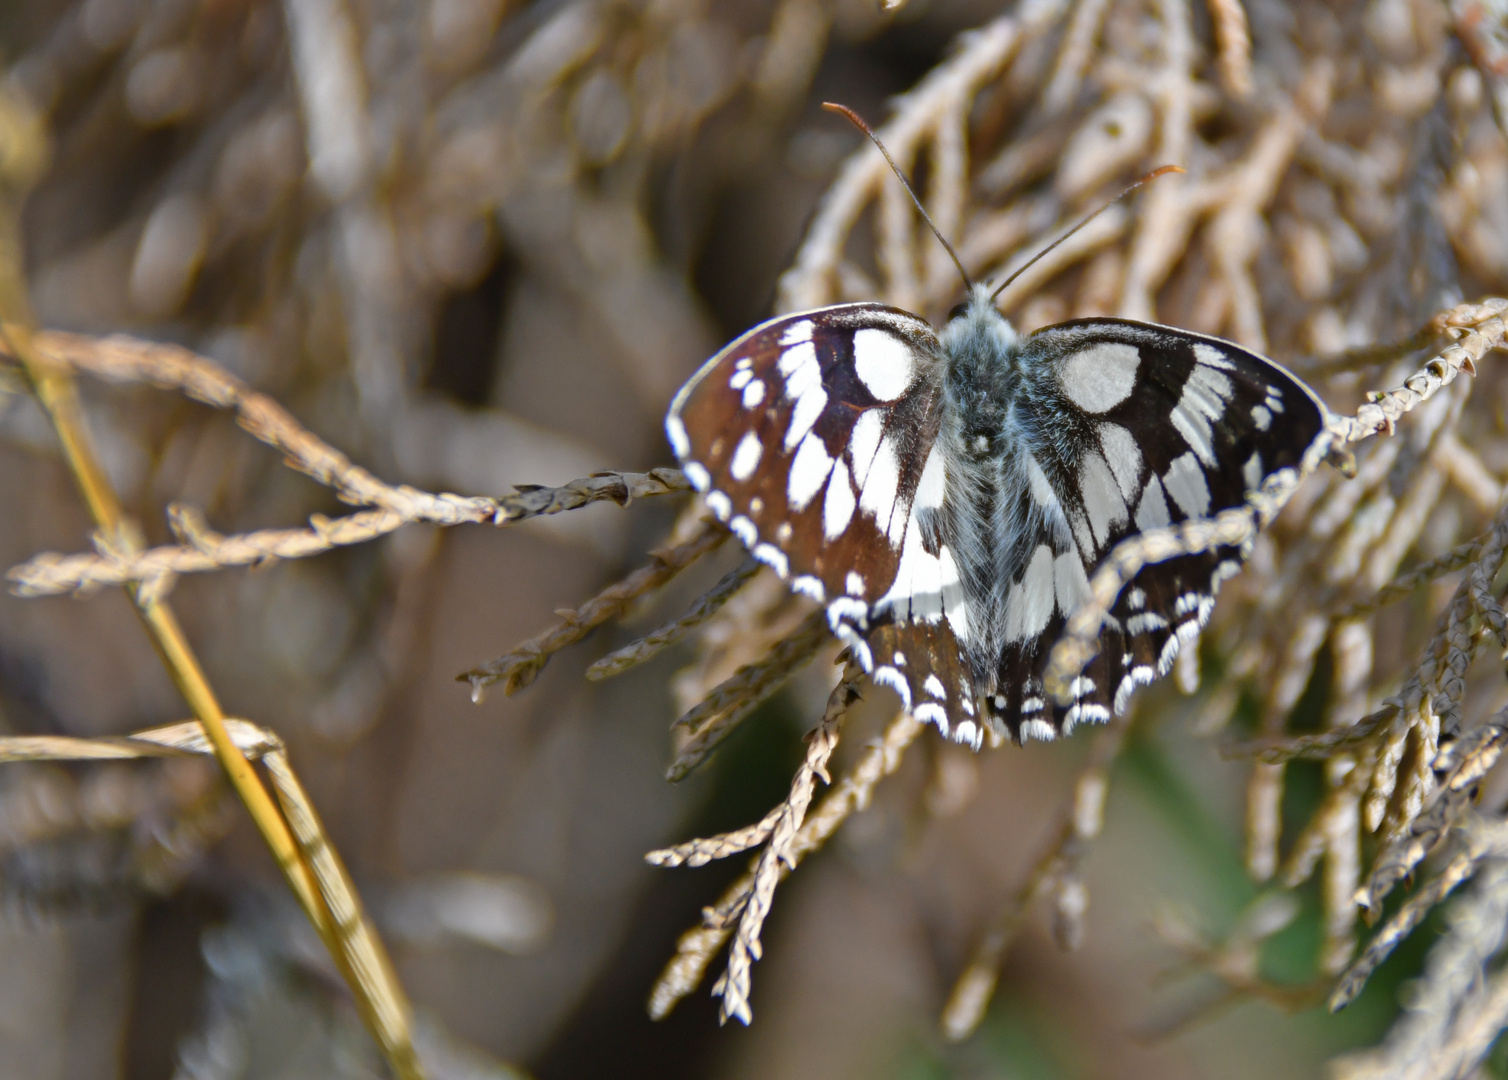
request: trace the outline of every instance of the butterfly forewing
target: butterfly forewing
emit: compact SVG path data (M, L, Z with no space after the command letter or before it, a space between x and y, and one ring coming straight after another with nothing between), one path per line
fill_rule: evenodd
M1086 578L1127 537L1244 505L1249 495L1282 469L1296 469L1324 427L1324 406L1302 383L1272 362L1224 341L1148 324L1098 318L1051 326L1026 339L1020 360L1025 384L1019 405L1031 416L1024 428L1052 433L1029 448L1059 502ZM1048 654L1071 611L1058 601L1040 632L1011 639L1002 651L991 704L1011 731L1045 736L1084 720L1103 720L1126 707L1132 690L1166 673L1182 645L1192 641L1209 617L1220 583L1239 571L1245 551L1221 549L1148 565L1117 599L1097 657L1076 683L1076 703L1060 714L1043 698L1041 682ZM1013 589L1045 594L1045 559L1027 563ZM1044 535L1041 542L1059 560L1064 545Z
M925 476L938 426L938 341L930 325L912 315L877 304L853 304L779 318L754 328L710 360L679 393L667 419L667 432L692 484L707 494L707 504L754 553L800 591L827 605L834 630L861 649L871 609L889 595L903 566L913 502L924 482L941 502L940 462Z

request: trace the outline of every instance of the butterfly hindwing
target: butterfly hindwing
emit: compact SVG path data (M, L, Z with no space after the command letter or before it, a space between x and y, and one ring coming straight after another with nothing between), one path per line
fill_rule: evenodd
M978 750L984 738L985 724L976 707L974 674L968 660L954 633L949 619L890 619L878 623L870 630L866 640L872 652L874 681L895 690L905 706L919 721L935 723L943 734Z

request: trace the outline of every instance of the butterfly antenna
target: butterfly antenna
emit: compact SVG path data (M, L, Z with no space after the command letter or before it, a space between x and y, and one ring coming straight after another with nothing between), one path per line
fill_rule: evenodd
M972 283L954 249L932 220L906 178L877 135L857 113L843 105L825 101L821 106L826 110L843 115L869 138L880 151L908 194L927 225L952 259L964 283L966 291L972 289Z
M1004 290L1024 272L1102 213L1141 186L1159 177L1169 173L1183 173L1187 170L1175 165L1165 165L1154 170L1139 178L1114 197L1086 216L1061 236L1036 254L1025 264L1012 273L991 295L990 300L994 301Z

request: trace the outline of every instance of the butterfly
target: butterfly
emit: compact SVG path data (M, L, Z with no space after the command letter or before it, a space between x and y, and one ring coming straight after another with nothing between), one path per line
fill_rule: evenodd
M940 331L915 314L878 303L848 303L775 318L752 328L706 362L675 396L666 419L666 434L689 480L718 519L795 590L824 605L829 625L875 682L892 687L915 718L978 750L987 730L1015 740L1048 739L1125 711L1135 689L1168 673L1180 649L1198 637L1223 581L1238 573L1251 544L1185 555L1148 565L1121 591L1101 628L1098 652L1058 701L1043 686L1051 647L1089 592L1094 571L1125 538L1243 506L1266 486L1291 484L1310 450L1326 440L1326 406L1304 383L1274 362L1224 340L1169 327L1114 318L1079 319L1018 335L983 284L974 286Z

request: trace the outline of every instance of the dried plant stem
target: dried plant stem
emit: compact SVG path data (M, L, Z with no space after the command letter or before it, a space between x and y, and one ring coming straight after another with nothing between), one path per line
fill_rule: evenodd
M457 496L426 496L403 511L392 509L367 510L336 519L314 514L307 529L269 529L226 537L210 529L196 510L180 506L170 507L170 521L183 544L162 546L133 554L113 551L76 555L40 554L6 572L17 594L24 596L57 595L140 581L162 594L175 576L238 566L260 566L277 560L302 558L375 539L410 523L453 525L469 521L503 526L609 499L623 505L635 498L686 490L689 486L677 470L657 469L647 473L602 473L556 488L528 487L501 498L470 497L457 504ZM443 508L439 518L429 516L426 506Z
M1336 622L1358 618L1371 613L1411 593L1420 586L1463 568L1476 560L1485 538L1478 537L1454 547L1450 551L1417 566L1407 573L1399 576L1375 592L1371 597L1340 609L1334 616Z
M817 727L808 736L808 754L793 779L789 795L779 808L769 839L756 864L726 970L714 986L713 994L721 997L720 1019L725 1022L732 1016L746 1025L752 1020L749 998L752 963L762 956L760 934L780 879L796 865L792 853L819 777L831 784L826 765L838 743L843 718L851 704L858 698L858 685L866 677L856 661L848 660Z
M1043 111L1051 117L1066 113L1073 104L1081 88L1085 72L1092 61L1096 43L1109 5L1108 0L1078 0L1069 19L1056 57L1051 75L1041 97Z
M898 203L886 163L878 151L866 151L851 157L836 181L828 189L791 268L781 277L776 307L782 311L800 310L833 302L838 269L847 237L870 201L878 196L882 201L880 265L902 274L915 296L918 287L912 278L911 211L909 203ZM1010 62L1024 35L1034 30L1013 17L1002 17L970 34L959 52L934 70L898 104L898 114L877 132L897 162L906 167L925 138L965 114L978 88ZM887 296L891 302L902 302L898 291Z
M1331 1011L1337 1011L1351 1002L1360 991L1371 974L1432 909L1473 873L1477 859L1472 852L1468 851L1457 855L1441 872L1423 884L1404 904L1369 943L1361 955L1341 976L1330 996L1328 1004Z
M867 748L850 773L839 781L806 817L791 844L780 873L791 872L805 856L821 847L853 812L866 808L876 784L898 768L905 751L921 732L923 725L904 711L891 722L882 737ZM704 909L703 924L684 932L677 945L677 952L665 968L652 991L648 1007L651 1018L658 1020L668 1016L678 1002L699 985L713 958L733 931L733 917L740 911L753 886L754 876L751 870L731 886L715 906Z
M363 936L380 957L382 949L374 933L355 908L356 921L335 918L304 851L249 763L226 729L224 713L170 607L149 590L131 589L137 609L169 673L203 728L232 784L248 810L303 909L345 977L369 1029L398 1075L405 1078L423 1076L412 1043L407 999L385 960L374 967L352 968L347 945L353 934ZM67 461L107 549L132 553L140 550L140 532L124 513L92 449L71 375L36 354L27 327L12 321L0 329L0 343L23 364L37 396L55 426ZM322 847L330 847L315 820L316 838Z
M637 598L664 584L703 555L720 545L729 534L708 522L691 539L652 553L653 561L602 592L575 611L564 612L562 621L504 656L457 676L457 681L469 681L473 689L473 700L479 700L486 687L501 681L507 695L531 684L553 654L585 637L593 629L619 615Z
M1062 807L1055 833L1016 892L1001 909L976 947L968 966L956 982L940 1017L944 1035L953 1042L966 1038L977 1028L994 993L1005 952L1037 900L1066 884L1077 885L1076 897L1083 891L1076 873L1092 839L1100 832L1110 768L1123 746L1128 723L1119 718L1097 734L1087 762L1077 778L1072 795ZM1065 935L1070 944L1077 942L1075 935Z
M768 839L786 811L782 803L770 811L760 822L729 832L706 838L700 838L667 848L654 850L646 854L645 860L653 865L669 868L682 866L695 867L759 846Z
M1490 298L1482 303L1461 305L1440 317L1446 331L1455 341L1397 387L1374 394L1371 402L1361 407L1354 418L1337 418L1332 429L1346 442L1357 442L1385 429L1391 435L1397 419L1432 397L1463 370L1474 374L1476 364L1487 352L1501 344L1504 336L1504 313L1508 311L1508 299Z
M737 591L750 581L761 568L761 563L748 558L742 565L727 574L697 600L686 614L594 663L586 672L586 678L595 681L605 679L624 672L646 661L676 642L717 613Z
M667 779L674 783L686 777L763 701L787 681L801 667L812 660L829 637L825 612L820 609L809 614L794 631L773 645L761 659L740 668L671 726L688 733L678 748L677 756L667 770Z
M1220 75L1225 88L1233 97L1244 98L1252 94L1253 82L1250 33L1241 0L1206 0L1215 31Z

